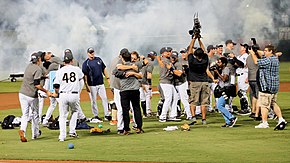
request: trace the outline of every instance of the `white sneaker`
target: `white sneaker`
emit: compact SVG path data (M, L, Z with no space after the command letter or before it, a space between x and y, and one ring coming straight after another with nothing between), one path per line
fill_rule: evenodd
M43 120L43 124L42 122L43 127L48 127L49 123L48 125L48 120L44 119Z
M182 120L175 117L173 118L168 118L168 121L180 121Z
M100 120L95 118L92 118L90 121L90 123L101 123L104 122Z
M261 123L258 125L254 127L256 128L269 128L269 127L268 123Z

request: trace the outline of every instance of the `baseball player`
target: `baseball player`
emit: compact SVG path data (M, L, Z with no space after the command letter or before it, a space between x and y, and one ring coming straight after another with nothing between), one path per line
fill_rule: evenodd
M248 78L248 68L246 66L242 67L238 67L236 70L236 72L238 83L238 90L239 90L241 95L239 97L243 98L246 100L240 99L241 104L241 108L242 108L239 112L240 115L248 115L251 113L249 108L250 108L248 104L247 91L249 87L249 84L247 80ZM246 44L240 44L240 55L236 58L239 60L245 65L248 57L249 56L248 47L250 47Z
M99 113L96 100L98 94L101 98L103 107L104 108L105 120L111 120L111 118L110 114L108 110L108 102L105 88L104 83L103 76L104 74L109 84L110 82L110 78L106 70L106 66L104 63L101 58L97 57L94 56L95 52L93 48L91 47L87 49L88 58L82 65L82 70L85 76L84 81L88 92L90 97L92 110L94 116L91 121L92 122L102 122L102 120L98 115Z
M184 107L185 112L187 116L186 120L187 119L191 119L192 117L190 111L190 106L188 100L189 98L187 93L188 87L187 77L185 73L185 71L183 67L181 62L178 59L178 52L174 51L172 53L171 59L172 63L177 71L174 71L174 84L175 88L177 91L179 98L181 101Z
M39 111L38 104L39 106L38 94L37 90L40 90L44 92L49 96L51 96L51 93L47 90L42 87L40 83L40 82L42 75L42 71L39 65L41 64L41 53L33 53L31 56L31 63L26 67L23 80L20 91L19 92L19 99L21 107L22 112L21 125L19 132L19 134L21 142L27 142L27 139L25 134L26 132L28 122L29 114L29 109L33 110L32 111L32 127L31 125L32 133L32 139L36 139L37 138L41 135L41 131L39 129Z
M72 53L65 53L64 58L64 67L60 68L56 73L56 75L53 86L55 90L54 96L60 98L58 99L59 105L59 124L60 128L59 141L64 141L66 137L66 122L69 112L69 106L71 110L71 117L69 125L69 136L72 137L78 137L78 136L75 129L76 127L77 118L78 114L78 109L77 105L79 104L80 96L79 92L81 83L80 82L84 76L84 75L79 67L73 66L72 63L73 58Z
M147 57L148 63L144 66L142 67L141 72L143 75L143 77L141 81L140 94L141 108L142 106L144 117L150 117L152 113L151 105L152 87L151 88L152 82L152 74L154 67L153 62L155 58L157 55L155 51L152 51L148 53ZM141 57L142 59L142 56Z
M179 121L181 120L176 118L177 114L177 107L178 95L175 88L174 89L173 80L173 71L177 71L172 65L170 60L172 48L168 47L165 47L161 48L160 53L163 57L157 56L157 60L160 67L160 86L163 92L164 96L164 102L162 108L161 114L159 117L159 122L166 122L167 114L168 110L171 105L171 109L169 115L168 120L175 121Z
M84 114L80 104L80 102L79 100L77 104L78 112L78 118L81 122L85 121L89 121ZM74 58L73 57L72 64L73 66L80 67L79 62ZM80 87L79 94L81 94L82 89L84 85L84 80L82 80L84 79L80 80ZM66 49L64 52L64 54L69 53L72 55L73 55L71 50L70 49Z
M47 86L52 92L53 90L53 81L55 76L56 70L58 70L63 64L62 60L58 57L54 56L51 52L44 52L42 56L42 61L47 62L49 63L46 74L48 77L45 81L45 85L47 84L46 88ZM50 104L47 110L46 115L42 122L43 126L47 127L48 125L48 121L50 118L57 105L57 103L56 98L52 97L50 97Z

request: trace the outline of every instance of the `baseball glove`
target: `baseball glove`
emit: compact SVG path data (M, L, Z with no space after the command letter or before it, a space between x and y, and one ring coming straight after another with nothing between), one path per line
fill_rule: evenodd
M190 126L186 123L182 125L181 128L182 131L190 131Z

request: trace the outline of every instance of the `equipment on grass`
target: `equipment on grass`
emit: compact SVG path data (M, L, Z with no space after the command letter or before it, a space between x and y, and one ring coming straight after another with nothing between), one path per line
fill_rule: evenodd
M186 123L182 125L181 126L181 130L184 131L190 131L190 126Z
M73 149L74 148L74 144L70 143L69 142L68 147L69 149Z
M14 129L14 127L12 123L15 117L14 115L9 115L4 118L2 123L1 124L2 129Z

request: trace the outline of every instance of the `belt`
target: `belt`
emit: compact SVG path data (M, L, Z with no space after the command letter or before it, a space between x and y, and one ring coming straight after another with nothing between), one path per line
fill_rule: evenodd
M74 94L78 94L78 92L76 91L68 92L64 91L60 91L60 93L66 93L70 94L68 93Z
M242 74L237 74L237 76L241 76L245 73L240 73Z

